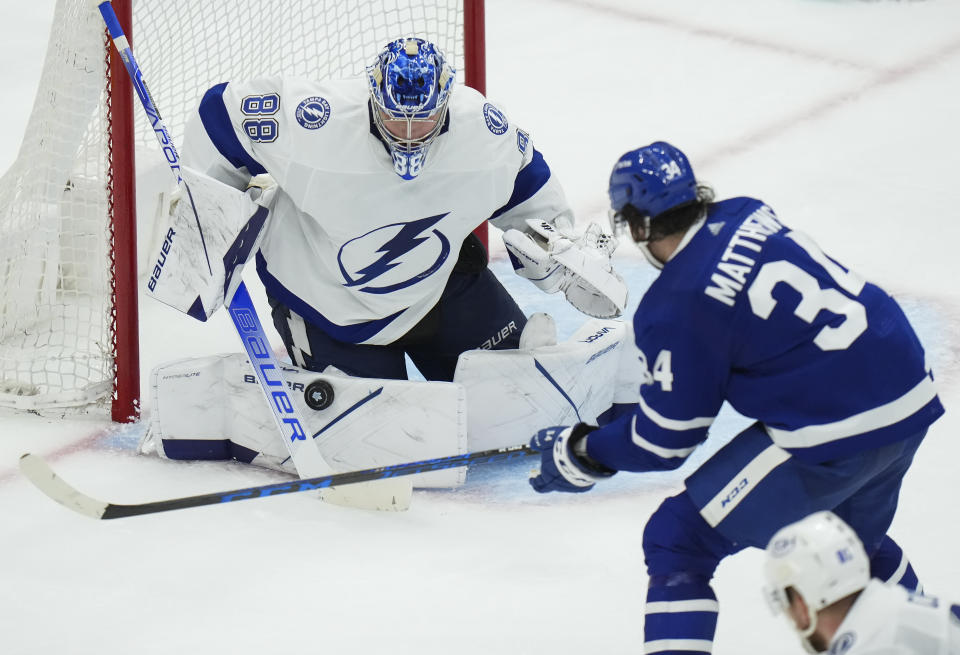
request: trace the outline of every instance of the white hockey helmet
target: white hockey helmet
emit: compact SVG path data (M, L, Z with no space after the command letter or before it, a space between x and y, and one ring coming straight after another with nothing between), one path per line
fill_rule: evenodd
M786 613L789 619L789 601L785 590L791 586L803 599L809 612L809 627L800 631L805 646L809 646L807 640L815 631L818 611L864 588L870 580L870 562L862 543L854 530L832 512L822 510L783 528L774 535L766 549L765 577L767 581L766 594L768 602L775 613Z

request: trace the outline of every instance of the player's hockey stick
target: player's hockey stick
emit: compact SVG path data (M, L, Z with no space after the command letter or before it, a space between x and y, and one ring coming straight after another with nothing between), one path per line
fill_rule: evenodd
M464 466L469 464L505 461L527 456L540 455L539 451L525 445L522 445L375 468L232 490L137 504L116 504L98 500L75 489L56 474L42 457L27 453L21 457L19 466L24 475L41 491L60 504L83 515L96 519L113 519L258 498L391 478Z
M334 471L323 458L304 426L306 425L288 394L280 373L281 369L273 354L259 318L242 279L227 309L246 351L287 448L297 470L301 477L330 475ZM106 24L110 36L121 57L137 95L150 122L163 154L178 185L186 186L180 175L180 158L171 136L154 102L135 58L110 1L88 0L91 6L98 9ZM403 483L385 484L352 489L349 493L333 489L325 490L322 496L325 500L339 504L374 509L405 509L409 505L412 486L405 480ZM184 201L188 199L190 189L186 189Z

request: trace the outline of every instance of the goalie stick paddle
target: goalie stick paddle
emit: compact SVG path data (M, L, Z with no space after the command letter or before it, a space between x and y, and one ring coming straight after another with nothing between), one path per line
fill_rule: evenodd
M404 476L432 471L459 467L477 463L500 462L528 456L541 455L539 451L525 445L508 447L476 452L310 478L138 504L116 504L96 499L81 492L59 477L42 457L28 453L21 456L19 466L22 473L41 491L53 500L74 511L94 519L113 519L266 497Z

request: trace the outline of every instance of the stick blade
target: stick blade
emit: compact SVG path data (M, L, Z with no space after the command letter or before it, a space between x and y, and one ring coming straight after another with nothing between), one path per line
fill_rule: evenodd
M80 492L68 484L54 472L44 459L38 456L28 453L21 456L19 463L20 470L37 488L53 500L73 511L95 519L101 519L109 504L95 499Z
M389 478L357 484L353 484L327 488L321 491L320 496L323 501L333 504L352 508L381 511L404 511L409 508L412 497L412 480L405 478Z

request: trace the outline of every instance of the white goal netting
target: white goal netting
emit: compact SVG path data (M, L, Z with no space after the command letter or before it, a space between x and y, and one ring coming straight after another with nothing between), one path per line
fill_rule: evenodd
M0 180L0 405L30 409L107 403L112 394L116 370L113 202L112 107L103 22L86 0L58 0L36 99L16 161ZM132 47L157 106L179 146L186 119L208 87L218 83L266 74L289 74L320 78L358 75L388 40L418 34L437 43L462 74L464 65L462 0L277 0L267 3L244 0L205 0L201 2L137 1L133 5ZM164 165L150 128L136 103L134 110L138 168L144 173L137 185L139 208L149 207L158 185L148 169ZM141 242L150 241L149 216L140 216Z

